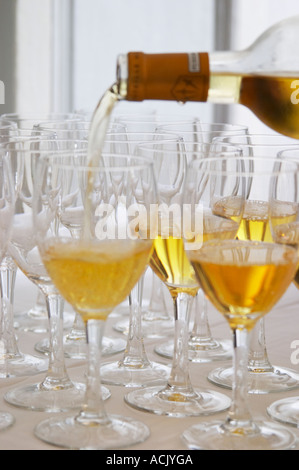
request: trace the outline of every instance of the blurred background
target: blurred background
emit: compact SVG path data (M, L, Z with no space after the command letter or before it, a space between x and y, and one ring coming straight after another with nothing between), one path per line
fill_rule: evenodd
M117 54L137 50L147 52L186 52L224 50L239 50L248 46L269 26L286 17L299 14L299 0L0 0L0 80L5 84L5 103L0 104L0 114L11 112L65 112L77 110L92 111L104 92L115 80ZM119 103L127 110L136 108L140 110L143 105L165 113L180 113L196 115L204 121L230 122L251 125L251 129L258 130L262 126L250 111L240 106L218 105L195 103L181 104L165 102L149 102L145 103Z

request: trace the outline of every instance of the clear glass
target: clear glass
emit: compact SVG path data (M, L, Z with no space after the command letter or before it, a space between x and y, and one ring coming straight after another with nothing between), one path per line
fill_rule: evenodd
M123 447L144 441L149 436L149 428L139 421L120 416L111 415L106 412L101 394L100 364L101 348L101 340L106 319L116 306L126 298L146 268L152 247L152 239L148 237L154 220L149 209L156 201L156 189L152 163L126 155L101 155L101 165L89 165L85 152L79 160L71 154L68 160L64 157L62 163L52 159L41 166L42 175L36 188L34 203L35 223L40 251L54 282L65 298L82 317L87 329L88 357L87 386L84 405L78 413L46 420L35 427L35 435L45 441L61 447L75 449L106 449ZM59 220L66 219L76 224L81 223L80 236L75 239L59 225ZM67 203L60 209L48 199L52 188L58 188L57 197ZM53 238L48 229L53 222L59 226ZM132 216L132 207L140 210L138 222ZM44 204L51 206L45 225ZM65 188L66 181L71 182Z
M2 260L6 252L8 243L11 236L13 215L14 214L15 198L15 192L13 174L13 170L8 155L2 150L0 150L0 208L0 260ZM11 426L14 422L14 418L12 414L7 412L1 411L0 414L0 431L4 430ZM0 319L1 331L5 330L5 317L3 314L3 308L1 308ZM1 361L5 368L6 363L5 356L3 361ZM6 343L3 340L2 344L6 348ZM0 125L0 132L1 130L1 123Z
M192 302L198 291L199 285L195 278L195 274L187 258L183 245L182 229L191 231L188 225L188 215L191 211L190 207L185 207L186 212L181 213L181 206L184 192L187 163L187 154L183 143L179 146L167 146L157 143L150 146L139 145L136 150L138 154L148 158L150 154L154 162L159 196L159 235L154 243L154 250L149 265L165 284L169 291L173 302L174 328L174 351L171 372L165 387L151 387L130 392L125 397L125 401L131 406L141 410L156 414L176 417L197 416L215 413L227 409L230 404L230 400L227 396L211 390L204 390L193 387L189 373L188 343L189 335L189 324ZM230 196L235 188L236 181L233 176L227 183L219 197L225 198ZM234 237L238 227L237 223L232 222L233 229L228 236ZM236 208L236 213L242 210L243 202L241 197ZM230 155L235 157L240 154L235 149ZM241 183L236 194L243 188ZM200 211L198 217L202 219ZM172 213L175 207L177 212ZM223 219L226 224L228 219ZM191 238L196 235L192 233ZM211 231L210 236L214 237Z
M249 393L262 394L288 391L299 387L299 375L296 371L277 365L272 365L268 355L266 344L265 325L265 319L261 318L251 333L250 347L248 361L249 374L248 379ZM298 141L278 134L270 134L249 134L246 136L237 135L228 137L223 136L214 138L214 143L215 149L220 142L235 145L242 150L243 156L264 157L274 158L282 149L291 149L298 146ZM250 219L256 220L259 215L258 210L258 202L256 199L255 189L252 187L248 193L248 201L245 207L246 218L242 229L238 234L239 239L246 239L272 242L273 240L268 222L268 213L263 209L267 201L260 201L260 229L254 231L253 224L250 228ZM231 388L233 381L233 371L232 367L225 368L221 367L210 372L208 377L211 382L222 387Z
M0 273L1 295L3 323L6 327L1 330L1 339L5 347L4 360L0 375L3 377L17 377L34 375L47 369L47 361L41 358L21 352L18 343L14 327L14 294L17 269L17 265L7 251L0 264ZM29 135L27 132L20 134L14 122L14 124L8 136L2 136L1 143L1 147L7 151L10 159L15 191L15 198L17 198L19 193L24 171L24 166L23 155L9 152L8 141L17 141L18 138L23 139L27 139ZM40 136L36 138L44 138L44 136Z
M190 449L223 450L267 450L290 449L296 444L296 437L289 429L269 421L256 420L252 417L248 404L248 335L260 317L269 312L290 285L296 271L298 254L294 248L261 241L237 240L219 240L215 242L205 241L198 250L188 251L188 255L204 291L215 307L227 320L232 331L234 348L233 401L226 419L197 423L186 430L181 437ZM271 180L277 168L277 159L265 158L251 158L242 156L240 159L243 176L258 199L268 202ZM192 182L198 177L201 182L202 166L207 163L198 161L193 164L189 173ZM297 165L291 163L280 170L287 172L290 179L297 175ZM205 174L207 179L209 174L213 185L214 174L217 169L214 162L210 172ZM185 203L193 197L192 191L186 191ZM219 158L219 172L223 167L223 161ZM210 269L215 269L212 276ZM257 283L252 283L253 278Z
M288 243L297 247L299 242L298 219L298 207L299 201L296 181L284 178L286 176L282 173L273 179L273 184L271 189L270 208L270 213L269 215L271 230L274 240L278 243ZM299 427L299 396L294 396L275 401L267 409L268 414L274 419L281 422L295 427ZM296 210L296 216L289 224L283 224L277 223L276 215L278 200L284 201ZM279 153L279 158L288 162L293 160L299 163L299 144L297 148L284 150ZM293 283L298 289L298 274L297 272Z
M42 360L46 365L46 375L42 381L14 387L7 391L5 395L5 400L12 405L36 411L58 412L80 407L83 402L85 387L85 382L71 382L66 369L63 348L63 328L64 302L48 275L40 256L35 236L35 229L32 216L33 190L37 178L36 169L36 161L44 155L54 154L61 149L74 148L78 144L74 142L59 141L54 139L47 140L33 139L12 142L7 145L11 159L21 156L25 163L24 174L16 202L12 234L8 249L8 253L29 280L33 282L43 293L47 307L49 326L49 333L50 351L49 358ZM55 227L51 226L52 230L55 231ZM105 396L109 396L108 390Z

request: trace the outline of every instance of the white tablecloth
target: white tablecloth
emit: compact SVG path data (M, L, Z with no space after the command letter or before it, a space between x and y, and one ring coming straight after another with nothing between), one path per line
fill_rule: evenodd
M225 412L203 418L172 418L155 415L133 409L124 403L123 396L129 390L118 386L109 386L112 396L106 403L107 411L136 418L147 424L151 431L150 437L143 443L131 447L126 450L144 449L151 450L171 450L175 451L187 449L181 439L182 432L191 425L201 420L210 421L216 417L225 418ZM291 347L292 342L299 339L299 291L292 284L287 292L273 310L266 318L266 339L269 358L272 364L287 367L299 372L299 365L291 363L291 355L294 351ZM0 450L54 450L58 448L46 444L35 437L33 432L35 425L50 415L46 413L30 411L8 405L2 398L6 391L17 385L33 383L43 378L45 373L32 377L0 379L0 410L10 411L15 416L15 422L12 427L0 433ZM22 273L18 272L15 294L15 313L24 312L35 304L37 289ZM249 403L253 416L260 419L269 419L266 412L266 407L274 401L283 397L299 395L299 389L288 392L249 396ZM207 381L207 373L221 364L229 365L229 362L223 363L196 364L190 363L190 371L193 384L200 387L217 390L231 397L231 391L214 386ZM230 338L230 331L226 322L213 307L209 304L209 319L213 336L217 338ZM47 334L26 333L17 331L19 348L23 352L37 355L33 346ZM71 378L75 380L84 380L85 366L84 362L66 359L66 364ZM157 355L153 350L153 346L157 343L152 339L145 339L146 352L151 359L165 363L170 362ZM117 336L122 336L112 329L112 322L117 320L114 316L109 320L105 333ZM122 353L108 357L113 360L121 357ZM291 428L299 439L299 430ZM166 341L162 338L160 342Z

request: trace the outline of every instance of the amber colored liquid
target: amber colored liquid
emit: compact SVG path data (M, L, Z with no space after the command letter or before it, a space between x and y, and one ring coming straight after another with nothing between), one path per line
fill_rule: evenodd
M268 203L263 201L248 200L250 201L246 201L243 215L237 235L238 239L243 240L262 241L269 242L273 241L269 222L268 211Z
M286 290L292 281L295 274L298 261L297 251L291 247L274 243L255 242L234 240L228 240L220 242L210 242L203 245L202 249L192 253L190 260L201 285L207 296L214 305L227 319L231 328L243 328L252 329L259 318L270 311Z
M269 221L269 210L267 201L251 200L246 201L242 220L236 237L241 240L261 241L268 242L273 242L273 238ZM272 219L272 225L282 224L286 224L295 220L296 218L296 210L292 204L285 203L281 202L276 208L276 215Z
M211 214L203 217L203 233L194 236L192 240L188 240L188 251L185 251L183 239L171 236L167 237L159 236L154 240L154 247L150 262L150 266L160 279L167 285L170 290L172 295L176 295L179 292L186 292L191 295L195 295L199 288L194 271L189 261L189 249L191 250L194 243L203 243L209 240L220 239L233 239L236 235L238 229L238 225L235 221Z
M194 296L197 292L199 288L194 271L186 255L184 247L184 243L182 239L171 236L165 238L158 236L154 241L153 253L150 259L150 266L159 278L166 284L170 291L171 295L175 297L180 292L184 292Z
M77 312L81 314L84 321L91 319L100 319L105 320L110 312L127 297L142 274L148 262L152 247L152 242L137 240L109 240L98 243L67 239L65 243L61 240L51 240L45 248L42 257L51 278L65 300L71 304Z
M218 102L235 102L246 106L265 124L277 132L295 138L299 139L299 106L298 102L299 92L291 86L299 77L292 77L271 75L247 75L219 74L213 73L210 78L209 101Z

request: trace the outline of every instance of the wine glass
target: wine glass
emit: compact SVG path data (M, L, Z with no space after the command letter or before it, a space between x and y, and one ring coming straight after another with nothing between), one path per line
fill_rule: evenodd
M208 390L195 389L192 385L189 374L188 342L190 313L192 302L199 289L194 271L189 262L184 250L182 234L182 228L188 227L188 211L181 213L181 205L184 192L184 186L186 174L187 158L190 154L186 153L183 144L172 149L163 147L158 143L152 146L151 154L154 165L158 187L159 203L159 225L158 236L154 243L154 249L150 261L150 266L167 287L173 301L174 329L174 351L171 371L167 383L164 387L150 387L132 391L125 396L125 401L130 405L141 410L157 414L179 417L204 415L221 411L228 408L230 400L227 396ZM241 190L243 186L227 175L228 182L219 197L227 199L232 195L232 190L236 191L236 218L241 212L243 204ZM214 221L225 225L226 229L222 236L233 237L237 234L238 224L228 218L215 216ZM212 226L212 219L209 227L199 226L198 230L203 232L203 236L217 237L216 228ZM146 156L150 154L149 149L141 145L135 149L139 155ZM237 148L231 155L238 156ZM223 155L223 162L227 161Z
M70 156L68 165L65 159L59 165L59 159L41 163L41 173L35 189L34 205L35 225L40 252L51 278L63 296L82 317L87 329L88 351L87 389L85 403L80 412L43 421L35 429L36 436L57 446L75 449L102 449L123 447L145 440L149 434L148 428L141 422L124 417L106 414L101 395L99 368L100 360L101 340L106 319L116 306L126 298L146 268L152 248L151 229L155 218L151 211L151 205L156 205L156 190L153 170L151 162L125 155L101 154L100 165L87 163L86 155L83 160ZM72 185L69 190L73 197L73 205L69 217L81 218L82 229L78 238L74 239L69 234L58 230L54 236L49 233L49 228L63 213L56 202L62 197L64 182L72 177Z
M232 345L230 340L214 338L210 328L206 301L203 294L200 290L196 296L195 305L194 323L189 340L189 357L192 362L206 362L229 360L232 356ZM198 120L194 122L170 123L162 123L157 127L157 131L171 134L176 133L183 138L187 152L195 152L202 152L204 143L207 156L212 152L209 146L215 137L234 135L246 136L248 129L246 125L238 125L226 123L211 122L211 123ZM159 344L155 348L156 353L165 357L172 357L173 351L173 341Z
M3 345L3 359L0 374L1 378L10 377L16 377L33 375L43 371L47 370L47 362L43 359L20 351L14 327L14 317L13 306L15 283L17 271L17 265L7 250L1 261L0 266L1 299L2 309L2 320L5 327L1 329L1 341ZM14 184L15 198L17 200L23 182L24 168L24 159L21 153L10 151L11 147L23 146L25 140L29 139L29 133L22 131L20 136L19 129L13 129L9 136L1 141L1 146L7 153L10 160ZM35 142L43 138L47 138L51 137L45 135L36 137Z
M75 123L83 121L83 115L80 113L23 113L6 113L1 116L3 122L9 122L14 124L16 132L12 135L24 138L31 137L53 135L53 129L44 130L35 128L42 122L55 121L57 124L62 123ZM29 311L25 312L17 312L14 316L15 320L14 324L16 329L24 331L28 331L38 333L48 333L48 315L43 295L39 289L37 289L37 298L35 303ZM8 300L13 298L14 283L15 283L16 268L10 259L10 263L7 263L6 275L10 277L8 284L9 291L7 296ZM65 311L64 321L66 328L74 316Z
M44 121L40 122L34 126L34 130L49 132L53 132L58 139L74 139L78 140L84 139L88 139L91 123L90 121L82 120L66 120L60 121L54 120ZM107 130L108 132L113 131L121 132L125 132L126 128L124 124L118 123L110 123Z
M4 257L9 239L11 235L12 222L14 210L15 198L14 183L12 174L12 170L9 157L6 151L0 148L0 226L0 260ZM1 431L11 426L14 422L14 418L11 413L0 411L0 429ZM1 331L4 326L4 318L1 310Z
M48 156L57 153L60 147L62 152L66 152L66 145L72 149L76 142L61 142L61 146L56 139L44 140L21 141L13 142L6 145L11 159L22 157L25 165L21 188L17 195L11 239L7 251L27 278L33 282L41 291L45 297L49 320L50 354L48 360L44 361L49 364L45 378L40 382L35 382L28 385L14 387L6 392L4 399L11 405L36 411L59 412L82 406L85 388L85 383L71 381L67 372L65 365L62 340L63 334L64 301L53 284L40 257L34 234L35 230L32 217L33 189L37 175L35 170L37 162L44 155ZM111 392L105 390L107 398ZM51 228L54 233L56 229L54 225Z
M204 241L199 249L190 249L187 253L199 281L208 298L227 321L232 331L234 348L234 365L233 402L226 419L197 423L184 431L182 437L187 446L192 449L243 450L273 450L292 448L296 442L296 438L290 430L276 423L252 418L248 405L248 387L247 383L248 369L248 336L260 317L268 313L282 296L294 278L298 263L298 253L293 247L263 241L235 240ZM270 183L276 169L277 159L241 157L240 162L241 178L254 189L257 200L268 200ZM187 180L185 204L194 198L193 189L200 195L208 177L212 180L210 185L214 186L214 177L223 171L223 160L210 159L209 169L207 160L192 162L188 172L189 176ZM291 178L297 177L298 165L291 163L282 168ZM230 168L232 162L227 160L226 171ZM204 167L205 177L201 176ZM284 217L284 211L278 215ZM231 169L230 176L235 172Z
M299 237L298 208L299 201L298 196L298 180L287 178L285 173L279 172L277 176L273 178L270 196L269 207L269 216L271 232L275 242L294 246L298 248ZM297 427L299 426L299 397L295 396L278 400L272 403L267 409L268 414L273 418L278 421ZM299 163L299 146L292 149L284 150L278 153L279 159L288 161L293 160ZM289 221L279 220L277 217L277 210L282 204L289 206L292 210L293 216ZM298 289L298 270L294 279L294 284Z
M248 365L249 369L249 393L262 394L274 392L281 392L298 388L299 384L299 375L295 370L271 364L267 351L265 335L265 319L262 317L258 322L251 334ZM215 138L213 142L216 151L216 147L225 143L236 146L242 149L243 155L271 157L275 157L280 150L287 149L291 149L298 146L298 141L278 134L249 134L242 136L238 135L224 136ZM250 190L248 194L244 215L238 234L239 239L246 239L271 242L273 241L268 221L268 200L258 201ZM226 368L220 367L209 373L208 378L211 382L222 387L231 388L233 380L233 369L230 367Z

